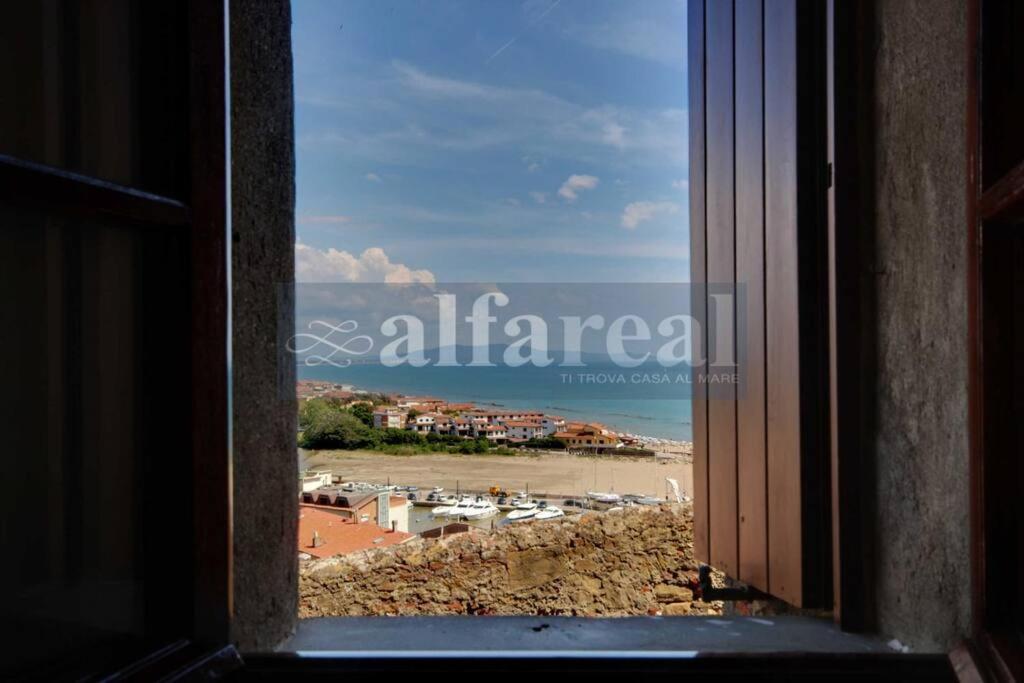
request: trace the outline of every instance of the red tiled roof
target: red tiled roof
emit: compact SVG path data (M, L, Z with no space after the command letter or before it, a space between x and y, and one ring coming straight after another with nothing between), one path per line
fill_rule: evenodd
M397 531L385 530L372 523L355 523L344 519L338 515L313 506L299 505L298 551L319 558L355 552L362 550L399 544L413 538L413 534ZM314 531L318 534L324 544L313 547Z

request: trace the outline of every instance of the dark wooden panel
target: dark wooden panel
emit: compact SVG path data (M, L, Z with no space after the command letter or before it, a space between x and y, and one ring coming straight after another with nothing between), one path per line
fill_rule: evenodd
M1024 4L1017 2L1001 2L996 0L982 3L982 29L984 36L980 46L982 54L981 144L984 150L981 156L983 188L987 189L1008 173L1024 159L1024 128L1020 124L1024 114L1024 42L1019 39L1024 26Z
M192 432L195 530L194 636L199 643L215 646L229 642L232 591L232 503L229 404L230 386L228 321L229 311L226 116L225 11L224 4L193 0L189 4L190 45L191 201L192 388L191 422Z
M803 544L801 524L802 496L801 473L799 318L797 199L797 84L796 3L792 0L778 0L766 4L764 23L764 58L765 82L772 85L765 90L765 262L767 397L768 526L770 592L788 602L801 605L803 589L802 576Z
M737 578L764 591L768 591L768 541L766 489L767 471L766 453L765 318L764 275L764 152L763 103L764 89L762 52L763 0L737 0L735 9L736 187L736 283L742 289L744 306L741 312L744 330L737 339L744 344L744 352L739 355L739 393L737 401L737 450L739 523L739 562Z
M715 304L714 295L731 293L736 274L735 229L734 46L734 6L732 0L712 0L707 3L706 83L707 157L706 161L707 241L707 279L709 286L709 319L712 336L716 328L724 328L723 315L735 318L734 308ZM720 384L709 387L708 410L708 457L710 533L710 558L714 566L731 576L738 576L738 524L735 387ZM716 339L709 339L708 357L715 361Z
M68 213L93 216L110 216L157 226L187 226L189 219L189 209L179 201L121 186L94 178L6 156L0 154L0 199L8 202L60 210Z
M829 212L830 379L833 551L833 614L844 630L858 632L873 630L875 621L874 570L872 541L874 518L867 512L873 509L874 463L864 445L866 434L874 433L876 366L873 344L875 321L861 312L873 309L874 289L863 263L873 249L875 199L873 189L874 148L872 118L874 19L870 5L829 0L828 94L829 150L833 170Z
M704 0L690 0L688 8L688 71L690 159L689 174L690 208L690 279L692 284L691 313L701 327L701 354L706 348L706 297L703 285L706 281L705 142L705 114L704 87L705 81ZM694 449L693 473L694 523L695 558L710 564L709 548L707 417L707 389L700 379L706 375L703 368L695 367L693 371L692 418Z
M1021 224L1024 170L1024 140L1019 123L1023 100L1020 93L1022 52L1018 35L1024 13L1016 4L973 0L968 5L967 198L967 266L969 367L968 406L971 486L972 636L968 650L981 672L995 680L1018 680L1024 678L1024 578L1024 511L1019 493L1024 485L1024 428L1019 418L1024 409L1024 361L1024 228Z

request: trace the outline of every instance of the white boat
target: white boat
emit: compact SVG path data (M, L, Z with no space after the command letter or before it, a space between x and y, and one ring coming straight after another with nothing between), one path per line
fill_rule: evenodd
M561 508L554 506L549 506L536 512L534 519L539 520L551 519L565 516L564 512Z
M499 510L496 506L489 501L484 500L471 503L461 514L460 516L468 520L485 519L492 517L498 514Z
M432 509L432 516L437 517L456 517L460 516L472 505L472 501L466 500L461 500L452 504L436 507Z
M587 496L594 501L604 503L617 503L621 501L621 496L617 494L608 492L596 492L588 491Z
M537 514L537 506L529 508L520 508L509 513L506 519L509 519L513 521L518 521L529 518Z
M438 486L436 486L432 488L432 493L436 493L434 494L440 493L445 490L443 489L445 488Z

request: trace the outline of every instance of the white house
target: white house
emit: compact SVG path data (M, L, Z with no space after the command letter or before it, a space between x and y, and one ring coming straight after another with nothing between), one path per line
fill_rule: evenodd
M477 432L477 436L484 436L490 441L502 441L507 439L507 431L505 427L501 425L488 425L483 427Z
M435 425L438 415L434 413L421 413L409 419L406 428L421 433L429 432L434 430Z
M546 436L550 436L557 432L564 431L566 427L566 422L564 418L560 416L544 415L541 421L543 428L543 434Z
M507 431L507 437L510 439L520 439L527 440L536 438L540 438L544 436L544 427L540 422L528 421L520 421L510 420L503 423Z

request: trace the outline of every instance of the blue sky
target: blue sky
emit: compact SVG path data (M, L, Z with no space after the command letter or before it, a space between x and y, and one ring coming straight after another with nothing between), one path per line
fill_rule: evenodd
M293 4L297 161L297 267L300 280L341 281L534 282L675 282L688 280L688 223L685 0L295 0Z

